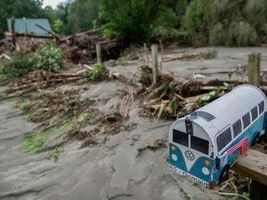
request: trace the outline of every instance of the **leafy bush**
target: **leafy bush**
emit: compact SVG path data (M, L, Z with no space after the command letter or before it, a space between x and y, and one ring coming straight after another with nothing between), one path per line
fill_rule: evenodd
M37 52L35 56L36 68L36 69L40 69L52 71L57 71L63 67L63 55L60 49L53 43L49 43L46 45Z
M60 49L55 46L55 45L51 43L46 45L45 46L35 53L24 53L18 52L14 54L10 60L3 61L0 65L0 76L1 82L5 82L12 79L19 78L27 74L32 71L37 70L43 69L44 70L56 71L62 68L63 66L63 55Z
M6 60L1 64L0 69L1 67L1 71L0 73L4 80L5 79L10 79L22 77L24 75L30 72L34 69L35 65L34 55L33 54L17 53L12 56L12 59L8 60Z

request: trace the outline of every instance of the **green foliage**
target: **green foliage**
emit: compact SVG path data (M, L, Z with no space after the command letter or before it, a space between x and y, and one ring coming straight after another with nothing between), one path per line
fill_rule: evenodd
M160 10L159 16L156 20L154 24L153 30L152 37L158 37L164 39L162 40L176 39L178 36L179 32L177 28L178 26L179 28L179 18L173 9L163 6Z
M58 33L63 33L64 27L64 25L63 21L62 21L59 19L58 19L54 21L52 27L53 25L53 30Z
M33 70L35 66L35 62L33 54L29 54L21 53L17 52L19 53L15 53L10 60L6 60L2 63L0 65L0 73L2 77L2 81L4 79L12 79L21 77L26 74Z
M104 36L108 38L116 37L123 40L125 44L134 43L138 43L149 40L152 41L159 39L164 40L176 40L180 44L200 46L205 45L248 46L267 42L267 0L179 0L108 0L67 0L59 4L55 10L50 5L43 9L41 8L42 0L0 0L0 36L7 28L6 19L13 16L18 17L47 17L50 21L55 32L63 34L70 34L85 31L93 28L104 27Z
M77 0L70 4L68 20L68 26L71 30L72 33L85 31L89 29L92 29L95 24L96 27L98 17L99 15L99 10L101 1L97 0Z
M36 69L40 69L52 71L56 71L60 70L63 66L63 55L60 49L53 43L48 43L48 44L41 48L35 55Z
M184 19L184 28L189 34L191 38L191 42L196 45L208 44L213 45L242 46L254 45L260 42L266 42L266 30L265 26L267 19L266 13L267 9L267 3L263 0L240 0L236 1L226 0L192 0L187 9Z
M59 157L64 151L65 150L61 147L59 146L57 147L53 150L48 153L46 157L49 161L50 160L52 159L56 162L58 161Z
M98 64L95 64L92 70L88 71L88 76L89 80L95 81L98 80L102 80L102 78L103 78L107 75L107 71L106 67L102 64L96 63Z
M48 133L46 132L38 132L26 137L21 147L24 152L33 152L33 153L37 152L42 149L44 145L48 138Z

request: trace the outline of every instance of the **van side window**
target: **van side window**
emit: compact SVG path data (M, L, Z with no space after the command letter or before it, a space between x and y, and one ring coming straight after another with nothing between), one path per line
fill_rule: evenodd
M201 138L195 136L191 136L191 148L203 153L208 155L209 151L209 143L208 141Z
M230 128L228 128L218 136L216 140L217 142L218 151L219 151L225 147L225 146L231 142L232 138L231 136L231 132Z
M245 114L242 118L243 123L243 127L244 129L248 127L250 123L250 114L249 113Z
M254 121L258 116L258 111L257 106L255 107L251 110L252 121Z
M238 136L240 132L241 133L242 130L241 121L240 119L233 124L233 129L234 135L236 138L237 134Z
M183 145L187 147L188 147L188 134L185 133L177 130L173 129L173 142Z
M259 114L261 114L264 110L264 101L263 101L258 104L259 108Z

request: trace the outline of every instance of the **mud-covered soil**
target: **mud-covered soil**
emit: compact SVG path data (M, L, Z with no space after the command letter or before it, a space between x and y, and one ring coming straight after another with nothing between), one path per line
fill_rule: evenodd
M168 131L171 121L160 121L156 122L138 117L139 107L137 103L132 104L129 114L129 118L125 123L138 125L132 129L124 130L114 135L104 135L105 140L99 140L98 144L90 147L81 148L81 141L73 141L64 145L64 153L61 154L57 162L46 159L47 151L35 154L23 153L20 147L25 135L36 127L36 125L28 122L18 109L14 108L14 104L3 102L0 105L1 112L0 147L0 199L21 199L25 200L34 199L49 199L53 200L58 199L87 199L167 199L220 199L221 197L206 190L193 185L183 178L177 182L169 173L167 161L167 147ZM115 81L92 84L89 89L80 95L84 98L90 98L96 101L95 107L102 108L99 110L107 112L114 110L120 102L120 89L125 87L121 82Z
M99 112L93 112L93 119L107 118L106 114L120 112L124 119L119 121L119 125L129 128L120 128L113 134L109 134L106 128L96 136L94 144L81 148L83 141L74 139L60 144L64 150L56 161L46 158L51 149L47 148L37 153L26 153L22 151L21 146L26 135L32 132L40 124L35 124L28 121L20 109L15 107L15 102L8 101L0 102L0 199L10 200L16 199L25 200L70 199L84 200L93 199L108 200L121 199L129 200L144 199L163 200L182 199L225 199L215 191L211 191L190 183L183 177L174 178L170 175L167 160L168 148L167 150L168 131L172 121L158 121L142 118L140 114L141 110L135 93L135 89L128 85L119 81L105 81L97 83L86 83L82 85L65 85L58 88L62 90L83 87L87 88L80 95L82 99L89 99L95 102L91 107ZM217 48L218 52L218 58L210 60L174 61L163 64L164 70L174 74L177 79L189 78L196 72L208 77L216 78L216 75L206 75L210 72L230 69L239 64L243 65L247 62L246 53L255 50L250 48L236 49ZM111 71L125 74L132 79L137 78L136 73L140 63L138 62L132 65L109 67ZM134 98L129 108L124 104L122 95L123 91L128 91ZM263 66L266 66L266 51L262 48L255 49L263 53ZM83 128L83 132L89 131L93 129L95 124L89 124ZM66 135L58 130L59 140L64 140ZM53 138L58 138L52 135L49 141L56 142ZM219 78L223 79L227 77L219 73ZM168 52L184 51L184 49Z
M248 54L253 52L257 52L261 53L262 57L261 59L262 63L262 71L267 69L267 47L258 47L236 48L215 47L205 48L183 48L175 49L171 48L165 50L162 56L163 58L167 56L176 55L177 53L192 52L206 52L210 50L215 50L217 53L217 57L210 59L203 59L176 60L168 62L163 62L163 70L173 75L176 79L181 81L192 78L195 76L205 80L212 80L216 79L227 80L247 80L246 73L243 67L247 64L248 57L247 59ZM140 56L139 61L134 61L135 65L131 63L117 65L111 69L114 71L122 73L128 76L134 78L136 73L138 70L138 66L142 65L144 59ZM264 77L266 81L267 77Z

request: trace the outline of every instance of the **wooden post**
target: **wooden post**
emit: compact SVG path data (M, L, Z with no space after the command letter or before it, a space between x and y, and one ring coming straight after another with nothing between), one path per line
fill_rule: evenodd
M153 45L151 46L152 54L152 62L153 78L153 83L151 84L155 85L157 84L157 80L159 73L159 71L158 66L159 68L158 61L158 47L157 45Z
M261 68L261 54L259 53L252 53L248 55L248 75L249 83L256 86L260 86L261 82L260 72Z
M249 149L246 154L246 156L240 156L235 164L235 165L231 168L237 172L242 174L252 179L252 182L250 186L250 198L254 200L261 200L265 194L267 189L267 167L266 169L267 163L267 154L262 153L255 150Z
M101 48L100 44L96 44L96 51L97 59L97 63L101 64L102 63L101 54Z
M12 42L13 48L16 49L16 38L15 33L16 35L15 24L15 17L12 17L11 22L11 28Z

